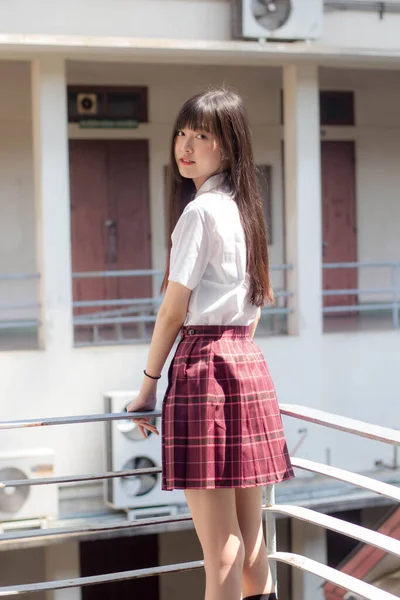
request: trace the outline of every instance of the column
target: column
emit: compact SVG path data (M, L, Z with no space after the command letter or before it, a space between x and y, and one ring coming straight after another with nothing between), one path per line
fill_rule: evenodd
M292 519L292 552L314 560L323 564L327 564L327 555L326 532L324 528L300 520ZM292 600L325 600L323 585L324 580L306 571L293 567L292 576L292 592L291 596Z
M73 343L71 265L70 220L68 141L68 126L66 96L65 60L61 57L43 56L32 61L32 94L34 167L38 260L38 271L40 275L40 317L41 323L39 335L40 348L48 350L71 347Z
M70 541L52 545L46 546L45 551L45 561L46 581L62 580L76 578L80 577L80 566L79 543ZM45 592L45 600L81 600L81 589L78 587L55 590Z
M285 219L285 237L286 261L295 267L288 275L288 290L295 294L289 303L294 312L289 317L289 334L313 337L322 335L322 243L320 140L318 66L305 64L303 65L287 65L283 69L284 107L284 157Z

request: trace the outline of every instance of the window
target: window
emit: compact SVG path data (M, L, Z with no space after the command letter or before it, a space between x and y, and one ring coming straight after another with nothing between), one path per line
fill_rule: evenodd
M319 93L320 105L320 125L325 126L355 126L354 91L334 91L324 90ZM283 124L283 91L281 91L280 113L281 111L280 120L281 124Z
M320 91L320 124L327 126L351 126L355 125L354 103L354 92L340 91Z
M141 123L148 122L148 110L147 87L116 87L94 86L85 86L68 86L68 122L78 122L82 119L94 119L98 120L105 119L128 119L137 121Z

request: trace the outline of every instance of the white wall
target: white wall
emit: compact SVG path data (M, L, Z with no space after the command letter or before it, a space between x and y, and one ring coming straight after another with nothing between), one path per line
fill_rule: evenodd
M167 532L158 536L159 566L163 565L183 563L202 560L203 558L201 547L194 529L190 530L177 532ZM194 571L182 572L166 575L160 577L160 600L186 600L190 594L191 600L204 600L205 576L204 569L199 569Z
M45 549L41 547L37 548L3 551L0 554L0 586L11 586L17 584L30 584L40 582L45 580ZM45 592L35 592L28 595L33 600L47 600Z
M53 2L53 0L18 0L12 7L1 3L0 12L1 31L9 33L24 33L111 36L175 38L195 39L199 37L203 39L230 39L229 3L225 0L88 0L83 3L78 0Z
M163 169L168 160L168 149L172 123L178 108L187 97L211 84L233 85L244 97L251 121L256 159L272 166L272 217L273 243L270 249L272 264L284 262L281 156L280 98L281 72L279 68L198 66L192 67L73 62L67 65L68 84L126 84L149 85L149 105L150 123L131 131L101 131L81 130L75 125L69 125L70 138L135 137L149 139L153 267L163 269L165 246L163 219L164 208ZM354 139L356 148L357 222L357 253L359 261L397 260L400 256L399 237L397 224L400 217L400 172L397 167L400 157L400 118L397 108L400 97L400 88L396 72L320 69L321 89L354 89L357 125L353 128L324 128L324 139ZM2 61L0 65L1 96L0 107L0 273L36 272L36 260L31 137L30 76L28 63ZM30 302L36 299L36 282L0 283L1 299L6 302ZM389 270L366 269L360 272L360 288L388 287L391 283ZM18 316L15 311L1 311L0 318ZM282 277L274 273L274 284L281 285ZM20 311L18 315L30 317L34 311ZM365 296L364 300L378 299Z
M14 0L14 3L2 3L0 9L1 33L101 36L120 36L143 38L195 39L227 41L231 39L231 13L229 0L87 0L83 3L78 0L63 0L56 2L52 0ZM400 24L400 15L388 14L381 21L376 12L366 13L347 11L325 12L324 19L324 33L320 43L324 45L380 49L394 49L399 47L398 31Z
M45 581L65 580L80 577L80 561L79 542L71 541L50 545L44 547L45 557ZM81 588L77 587L78 588L62 589L46 592L46 596L45 600L81 600Z
M33 185L30 68L29 63L0 61L0 206L0 274L32 273L36 272L35 223ZM35 281L25 282L0 282L0 302L30 302L35 300L36 292L36 285ZM7 311L7 317L18 316L17 312ZM26 310L24 314L29 317L35 312ZM0 310L0 320L5 316L5 312Z

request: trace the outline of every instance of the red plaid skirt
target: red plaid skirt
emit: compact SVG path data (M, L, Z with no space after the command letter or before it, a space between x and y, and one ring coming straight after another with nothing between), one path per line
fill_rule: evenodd
M250 335L248 326L202 326L183 326L181 338L168 371L168 386L162 403L162 490L250 487L283 481L294 476L285 440L279 408L273 383L262 353Z

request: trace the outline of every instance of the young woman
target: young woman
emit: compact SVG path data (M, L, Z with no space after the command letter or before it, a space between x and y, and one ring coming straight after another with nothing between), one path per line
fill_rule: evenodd
M212 89L191 98L181 108L173 130L169 185L172 243L162 289L165 295L157 317L140 395L127 407L128 411L154 410L157 381L179 330L181 337L168 371L168 384L162 407L162 490L183 489L203 551L206 576L205 600L240 600L244 596L253 600L275 599L262 530L262 486L293 478L274 387L264 358L253 337L263 304L273 299L269 278L268 250L260 196L258 190L248 122L241 99L235 92L224 89ZM134 419L144 436L158 431L148 418Z

